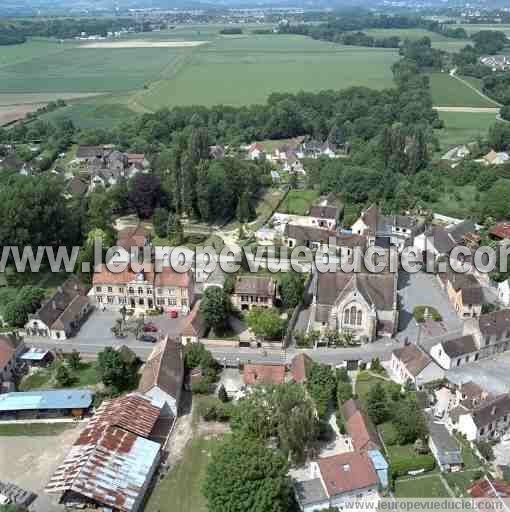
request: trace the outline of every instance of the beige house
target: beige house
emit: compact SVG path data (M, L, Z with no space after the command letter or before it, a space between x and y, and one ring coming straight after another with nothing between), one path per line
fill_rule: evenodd
M232 294L232 305L242 311L246 311L254 307L262 307L269 308L273 307L276 296L276 281L270 277L246 275L247 276L238 276L235 281L234 290Z
M459 316L463 318L478 317L482 314L482 307L485 302L483 290L476 278L471 274L464 274L453 272L439 274L439 280L441 285L447 293L450 302Z
M157 308L165 310L179 310L184 313L188 312L193 300L193 277L191 272L179 273L168 267L163 267L161 272L155 272L152 264L144 264L141 272L135 272L131 266L125 266L121 272L113 272L103 265L94 273L92 288L88 296L100 307L112 309L119 309L123 307L144 311Z

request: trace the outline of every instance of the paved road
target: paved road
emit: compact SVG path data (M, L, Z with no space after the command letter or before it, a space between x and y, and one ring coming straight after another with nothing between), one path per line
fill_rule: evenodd
M345 360L363 360L368 361L374 357L378 357L383 360L390 358L392 350L400 345L396 340L383 339L373 343L358 347L335 349L320 348L315 350L309 349L265 350L261 349L212 347L208 348L215 358L222 364L226 363L230 366L238 361L243 362L290 362L295 355L302 352L306 353L316 361L329 364L338 364ZM72 339L60 342L50 341L34 338L26 339L27 344L51 350L62 348L70 351L75 349L84 355L93 356L104 349L104 347L119 344L118 340L113 339L108 345L103 342L93 343L85 343ZM130 348L144 361L153 349L151 344L122 340Z
M496 115L500 113L500 109L496 107L460 107L438 106L433 107L436 111L443 112L471 113L493 113Z

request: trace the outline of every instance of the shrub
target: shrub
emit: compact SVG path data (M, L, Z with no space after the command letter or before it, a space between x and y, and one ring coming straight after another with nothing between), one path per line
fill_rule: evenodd
M426 311L430 319L437 322L442 320L440 313L434 307L430 306L425 306L416 306L413 311L413 316L415 320L419 323L423 323L425 320L425 313Z
M203 379L198 382L192 384L191 390L193 394L208 394L210 389L210 385L207 379Z
M491 444L489 442L485 441L479 441L476 445L477 448L481 455L488 461L492 461L494 458L493 448Z
M224 403L217 399L210 397L212 398L205 399L201 402L198 408L199 415L206 421L228 422L232 415L234 405L230 403Z
M343 416L340 411L337 411L336 416L336 420L337 424L340 434L345 435L346 433L346 429L345 422Z

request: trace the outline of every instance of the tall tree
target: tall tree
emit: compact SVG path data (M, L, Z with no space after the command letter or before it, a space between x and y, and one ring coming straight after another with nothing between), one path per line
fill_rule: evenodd
M210 287L205 290L200 306L200 312L208 328L213 330L215 333L220 335L228 330L229 324L229 319L232 309L230 298L220 287Z
M288 467L285 458L278 452L266 447L261 442L251 439L233 437L229 437L215 450L209 463L203 488L203 493L207 500L209 512L287 512L290 506L291 494L290 482L287 476Z

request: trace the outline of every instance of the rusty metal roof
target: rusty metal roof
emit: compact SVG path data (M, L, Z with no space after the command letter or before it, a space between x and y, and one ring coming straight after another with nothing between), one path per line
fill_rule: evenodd
M152 471L159 457L160 445L145 438L149 436L159 416L160 410L151 404L150 400L137 393L133 393L103 403L70 450L61 466L56 470L46 488L46 493L59 494L72 491L112 509L129 512L136 508L146 483L152 476Z

